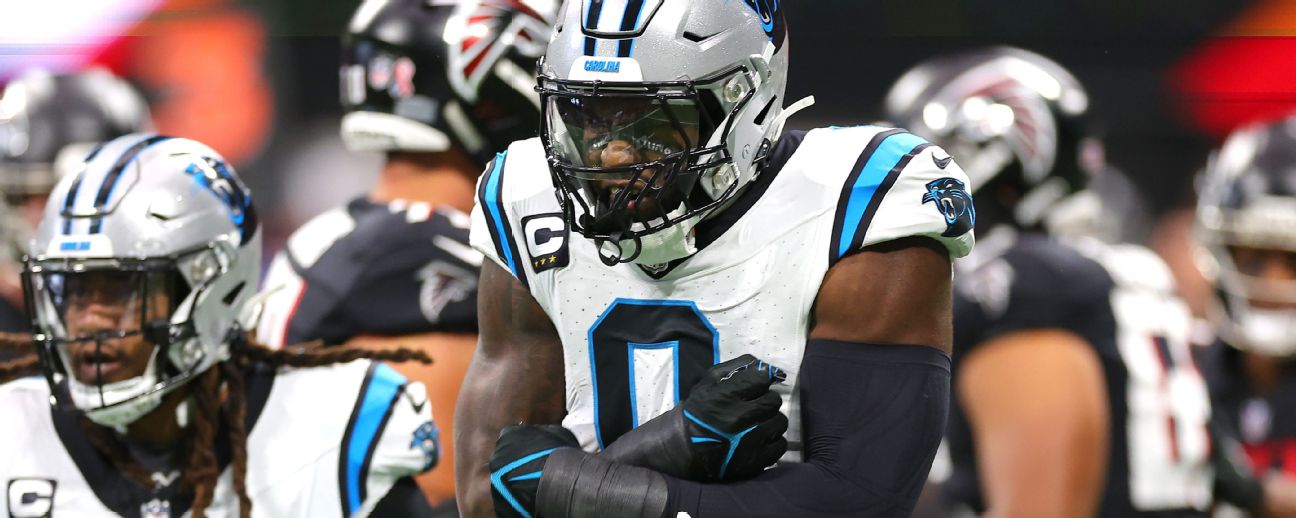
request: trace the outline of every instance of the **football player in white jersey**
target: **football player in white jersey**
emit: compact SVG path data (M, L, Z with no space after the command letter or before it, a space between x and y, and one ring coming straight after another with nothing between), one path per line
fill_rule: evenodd
M400 516L429 510L412 477L435 464L437 434L422 384L408 382L389 367L365 358L429 361L421 352L297 347L271 351L243 334L243 308L256 291L261 247L260 229L249 192L218 153L197 141L135 133L111 141L92 151L75 173L57 183L31 245L23 278L34 332L23 339L7 336L5 346L36 351L1 365L0 404L10 425L0 428L0 481L7 490L1 504L9 516L261 516L265 517Z
M546 516L744 516L901 515L913 507L944 428L949 388L951 261L972 249L974 212L964 173L944 151L903 130L868 126L782 132L785 119L803 103L785 107L789 40L778 1L594 0L566 2L538 74L544 120L541 138L517 142L498 155L479 182L471 243L486 255L479 290L480 341L459 401L457 481L461 508L467 515ZM787 448L781 464L766 470Z
M272 262L265 284L266 297L257 337L272 347L312 340L377 348L407 346L421 349L437 360L433 365L403 364L397 370L426 384L441 427L453 433L453 407L477 339L476 290L482 255L470 248L468 229L476 179L496 150L515 140L535 135L539 120L538 97L533 84L535 64L547 41L557 0L445 0L370 0L359 5L344 38L340 79L344 114L341 126L342 141L353 151L384 153L385 163L370 191L341 207L323 213L296 230ZM418 480L440 512L454 511L453 448L443 450L444 463Z

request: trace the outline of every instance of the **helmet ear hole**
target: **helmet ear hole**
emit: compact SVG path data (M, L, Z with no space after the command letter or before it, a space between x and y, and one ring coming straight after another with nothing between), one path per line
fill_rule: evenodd
M232 306L239 295L245 287L246 283L240 282L221 299L223 303L228 306Z
M700 113L700 134L705 135L713 135L721 123L727 115L728 110L723 107L718 92L708 92L704 91L699 95Z
M760 126L764 125L765 118L769 113L771 109L778 100L778 96L773 96L761 110L753 121L754 125Z

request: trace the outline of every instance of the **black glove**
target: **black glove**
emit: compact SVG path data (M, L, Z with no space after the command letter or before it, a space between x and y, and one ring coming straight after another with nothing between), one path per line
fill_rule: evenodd
M513 425L502 430L489 464L492 494L496 516L531 518L535 508L537 490L544 465L549 455L555 450L568 447L579 448L579 442L570 431L559 425Z
M680 405L627 433L606 448L600 456L618 463L642 467L677 478L702 482L739 480L755 476L778 460L788 448L784 435L789 421L779 410L782 400L770 387L786 378L784 371L746 354L710 368L704 379L693 387L688 398Z

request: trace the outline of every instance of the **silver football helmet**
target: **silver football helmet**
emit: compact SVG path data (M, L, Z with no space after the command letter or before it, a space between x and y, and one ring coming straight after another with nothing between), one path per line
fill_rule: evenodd
M1203 249L1196 257L1199 270L1214 284L1216 294L1210 317L1224 340L1232 345L1272 356L1289 356L1296 353L1296 277L1284 279L1265 274L1269 257L1280 257L1289 271L1296 270L1296 114L1274 122L1249 126L1235 131L1212 157L1201 179L1197 215L1197 237Z
M112 140L90 154L76 172L62 179L53 190L29 252L24 275L27 299L43 368L59 403L69 402L98 424L121 427L156 409L163 396L229 356L228 339L242 327L236 316L257 290L261 250L260 232L249 192L223 158L211 148L192 140L134 133ZM122 348L151 347L152 353L142 374L133 375L123 367Z
M692 229L696 223L729 200L757 175L782 126L788 63L788 38L779 2L767 0L715 1L608 0L589 2L568 1L562 6L552 41L540 63L539 82L542 106L542 137L556 189L571 228L599 243L606 263L631 262L648 265L663 263L695 253Z

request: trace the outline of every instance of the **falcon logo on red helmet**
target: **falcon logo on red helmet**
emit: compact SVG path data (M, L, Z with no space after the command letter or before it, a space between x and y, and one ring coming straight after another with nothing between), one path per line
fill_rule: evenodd
M540 5L551 0L480 0L462 4L446 28L446 39L450 44L450 60L448 74L452 86L459 95L470 102L476 102L482 81L496 66L502 56L512 48L524 57L537 59L543 54L551 32L550 24L541 13L553 11Z

